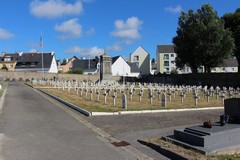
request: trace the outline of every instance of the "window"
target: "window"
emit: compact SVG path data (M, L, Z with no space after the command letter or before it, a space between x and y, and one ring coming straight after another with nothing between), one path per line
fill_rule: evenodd
M136 65L139 69L139 62L135 62Z
M234 68L231 68L233 72L234 72Z
M225 67L223 67L222 70L225 71Z
M133 59L133 61L139 61L139 56L134 56Z
M4 61L7 62L11 61L11 57L4 57Z
M21 66L26 66L26 63L22 63Z
M164 60L168 60L169 58L169 54L164 54Z
M35 62L31 62L31 66L35 66Z
M174 54L171 54L171 57L174 57Z
M164 66L169 66L169 61L164 61Z
M171 61L171 64L175 64L175 61Z

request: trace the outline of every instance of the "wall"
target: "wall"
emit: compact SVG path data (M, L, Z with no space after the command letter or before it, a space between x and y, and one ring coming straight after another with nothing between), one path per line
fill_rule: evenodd
M222 86L229 87L240 87L240 74L236 73L203 73L199 74L160 74L152 76L149 76L137 79L131 79L132 82L137 82L156 83L160 83L178 85L200 85L204 86L204 85L217 87L215 86L224 87Z
M8 79L13 80L11 79L20 80L24 80L22 81L31 80L32 78L37 79L42 79L43 77L43 73L35 72L14 72L4 71L0 71L0 80L4 80ZM59 79L68 80L77 80L79 81L84 80L90 80L94 82L97 82L99 79L99 74L95 75L87 75L71 74L67 74L49 73L44 73L44 77L48 79L53 79L53 77L55 77ZM121 77L117 76L115 76L111 77L112 80L119 81Z

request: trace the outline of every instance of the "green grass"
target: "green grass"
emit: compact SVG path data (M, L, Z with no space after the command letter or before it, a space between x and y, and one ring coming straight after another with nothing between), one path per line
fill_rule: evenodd
M0 91L0 97L1 97L4 91L4 90L8 84L7 82L0 82L0 85L2 85L2 89Z
M128 92L127 95L127 103L128 107L127 111L146 110L172 109L189 108L194 108L213 107L217 107L222 106L220 96L218 100L217 101L215 97L210 97L210 102L206 102L208 101L202 97L200 98L198 102L198 106L194 106L194 100L192 97L192 93L189 93L183 103L181 103L180 95L179 97L177 94L175 99L172 95L172 100L173 101L169 102L169 97L167 97L167 107L161 107L161 103L158 99L157 95L154 95L153 103L151 105L148 96L148 92L149 91L145 90L143 95L142 102L139 102L139 100L138 91L136 91L132 101L130 101L130 97ZM116 106L113 106L113 102L112 93L110 93L110 96L107 96L107 104L104 104L104 99L103 92L101 91L100 96L100 100L98 103L96 100L96 95L93 91L93 98L94 99L90 100L90 92L88 92L88 96L86 99L85 92L84 90L81 98L80 96L80 92L79 90L79 95L76 95L76 93L73 88L69 93L66 88L64 92L62 89L41 89L44 91L50 93L59 97L67 101L87 110L91 112L112 112L123 111L122 106L121 94L119 90L118 91L118 96L116 100Z

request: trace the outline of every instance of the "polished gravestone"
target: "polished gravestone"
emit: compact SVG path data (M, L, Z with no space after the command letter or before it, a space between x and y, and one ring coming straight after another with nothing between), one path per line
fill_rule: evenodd
M233 98L235 99L229 99L224 101L226 102L224 107L225 115L228 114L229 118L230 121L231 118L231 123L226 123L225 125L221 125L220 122L214 123L212 124L210 128L205 127L202 125L193 126L180 129L175 129L174 131L174 135L168 136L163 138L172 141L177 144L190 148L197 150L207 155L215 154L228 153L240 153L240 125L238 117L240 116L240 99Z

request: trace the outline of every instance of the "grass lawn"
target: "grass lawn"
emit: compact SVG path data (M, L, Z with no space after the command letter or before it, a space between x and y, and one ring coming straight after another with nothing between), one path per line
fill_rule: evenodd
M2 87L2 89L0 91L0 97L1 97L3 93L6 86L7 86L7 82L0 82L0 84Z
M169 102L169 96L167 96L167 107L161 107L161 104L159 100L158 102L158 96L154 94L153 102L151 105L148 96L148 92L149 91L145 90L142 98L142 102L139 102L138 90L134 94L132 102L130 99L129 93L126 92L127 96L127 104L128 108L127 111L144 110L170 109L191 108L215 107L219 107L222 106L221 98L219 97L217 101L215 97L210 97L210 102L206 102L208 101L202 97L198 100L198 106L195 106L194 99L192 95L192 93L189 93L183 103L181 103L181 99L179 95L177 95L174 99L172 95L172 100L173 101ZM122 107L122 98L121 100L122 95L118 89L118 91L116 100L116 104L117 105L113 106L113 101L112 94L111 92L109 96L107 96L107 102L108 103L104 104L104 98L103 93L101 90L99 101L100 102L96 101L96 95L94 91L93 94L93 98L94 99L90 100L90 92L87 93L87 98L84 90L81 98L80 96L80 92L79 90L79 95L76 95L76 93L73 88L69 93L66 88L64 92L62 89L41 89L44 91L52 94L67 101L87 110L91 112L112 112L123 111Z

